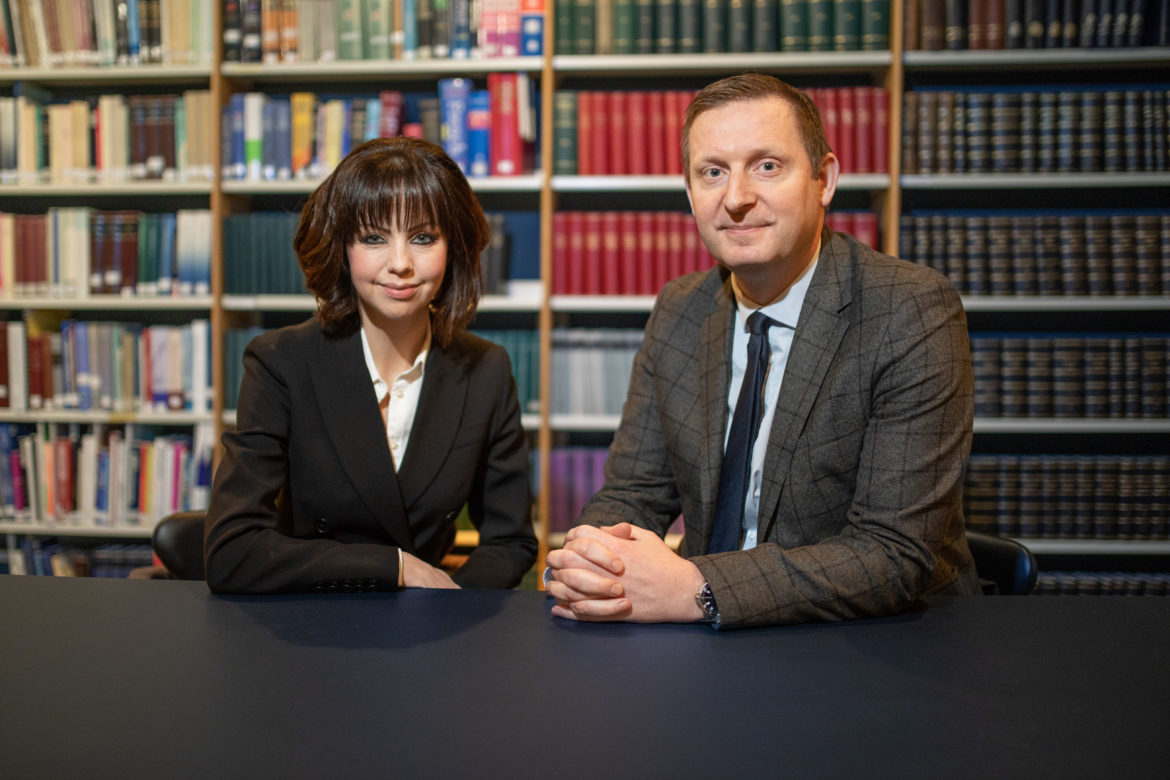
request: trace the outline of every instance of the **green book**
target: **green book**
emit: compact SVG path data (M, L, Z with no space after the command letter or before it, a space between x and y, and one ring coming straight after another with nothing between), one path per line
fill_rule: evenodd
M554 113L554 175L577 175L577 92L573 90L559 90L554 93L553 109Z
M678 0L678 30L677 53L700 53L702 49L702 0Z
M702 51L706 53L718 53L727 51L727 17L728 13L727 0L703 0Z
M861 35L861 0L835 0L833 10L833 51L856 51L860 49Z
M650 54L655 52L655 15L656 9L655 0L635 0L635 30L634 53L639 54Z
M391 0L364 0L366 18L363 26L363 52L366 59L375 60L391 59L393 55L392 33L393 31L392 4Z
M656 53L675 53L677 40L677 13L676 0L655 0L656 16L655 45L654 49Z
M833 47L833 37L834 27L833 22L834 0L808 0L808 51L830 51Z
M636 23L636 13L634 0L614 0L613 7L613 42L614 54L625 55L635 53Z
M559 55L564 54L575 54L575 35L574 28L575 6L574 0L556 0L554 8L555 17L554 28L554 53Z
M781 0L781 30L781 51L809 51L809 0Z
M861 25L861 49L867 51L883 51L889 49L890 43L889 35L890 13L890 0L862 0L861 5L862 20Z
M751 10L749 4L752 0L729 0L727 21L728 27L728 51L735 53L751 52L752 35L750 27Z
M336 20L338 39L338 60L364 60L362 6L361 0L337 0L336 7Z
M573 54L595 54L596 30L596 0L575 0L574 5L573 23L575 44Z
M779 18L779 5L778 0L752 0L752 50L756 52L773 52L778 50L780 45Z

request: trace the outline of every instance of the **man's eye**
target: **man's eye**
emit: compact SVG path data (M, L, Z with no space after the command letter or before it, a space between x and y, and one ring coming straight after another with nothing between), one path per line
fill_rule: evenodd
M707 178L715 178L721 175L721 170L714 168L709 168L704 171L704 176Z
M778 166L775 162L771 161L766 161L761 164L761 168L766 171L773 171L778 170Z

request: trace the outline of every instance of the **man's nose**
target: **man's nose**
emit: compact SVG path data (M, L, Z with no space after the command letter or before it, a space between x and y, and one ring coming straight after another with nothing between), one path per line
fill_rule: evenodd
M724 200L729 211L739 211L753 204L756 197L754 183L749 174L742 171L733 171L728 174L728 182Z

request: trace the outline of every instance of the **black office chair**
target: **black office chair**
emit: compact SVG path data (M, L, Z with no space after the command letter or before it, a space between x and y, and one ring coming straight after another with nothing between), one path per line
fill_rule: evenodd
M1038 565L1031 551L1025 546L1011 539L991 535L967 529L966 538L980 578L993 582L996 590L990 592L1005 595L1029 595L1037 582Z
M179 512L167 516L160 520L153 533L152 544L154 552L165 567L170 578L184 580L205 580L203 549L204 526L206 517L205 510Z

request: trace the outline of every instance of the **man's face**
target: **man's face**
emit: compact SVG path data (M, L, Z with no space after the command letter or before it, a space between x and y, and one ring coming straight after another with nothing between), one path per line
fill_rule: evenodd
M730 103L698 115L691 127L687 192L700 233L710 253L734 273L744 292L759 304L770 303L811 261L825 212L835 190L838 166L835 156L827 155L820 177L815 177L797 128L792 108L781 98L763 98Z

